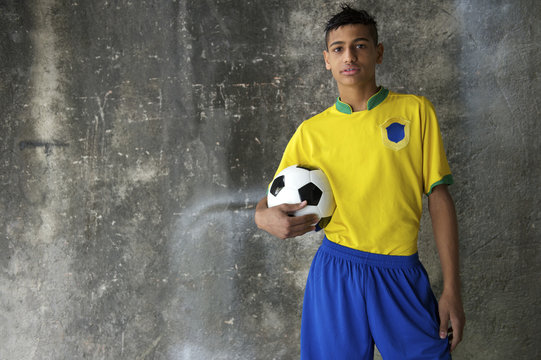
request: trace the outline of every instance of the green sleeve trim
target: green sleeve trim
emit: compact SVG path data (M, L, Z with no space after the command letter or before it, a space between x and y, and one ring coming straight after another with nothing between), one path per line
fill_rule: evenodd
M454 180L451 174L444 176L441 180L431 185L430 190L427 194L428 195L430 195L435 187L442 184L452 185L454 182Z

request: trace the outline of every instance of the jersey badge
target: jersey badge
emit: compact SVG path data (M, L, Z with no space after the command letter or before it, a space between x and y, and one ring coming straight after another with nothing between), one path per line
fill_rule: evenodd
M409 142L410 136L410 121L400 118L390 118L379 125L381 132L382 140L384 145L389 148L396 151L400 150L407 146Z

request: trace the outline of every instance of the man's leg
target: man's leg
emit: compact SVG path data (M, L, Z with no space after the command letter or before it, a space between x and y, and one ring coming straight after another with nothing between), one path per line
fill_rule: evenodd
M364 265L352 262L335 254L325 251L325 242L314 258L307 281L303 306L301 334L301 359L306 360L336 360L347 359L372 360L374 352L373 340L368 326L365 302L362 294Z
M450 359L448 340L439 338L439 326L438 305L431 289L427 274L423 266L419 262L417 266L397 267L373 266L367 275L367 304L370 326L377 347L385 360L403 360L412 359L419 360Z

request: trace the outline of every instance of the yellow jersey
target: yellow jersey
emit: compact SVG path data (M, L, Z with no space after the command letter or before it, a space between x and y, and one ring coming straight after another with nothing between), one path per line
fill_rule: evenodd
M417 252L417 241L422 210L422 195L431 193L434 186L441 184L452 184L453 180L446 157L438 123L433 106L426 98L414 95L393 93L382 87L369 101L367 111L352 112L351 107L338 99L334 105L321 113L303 122L297 129L286 148L276 173L291 165L298 164L322 169L328 178L331 185L337 206L331 220L324 230L329 240L344 246L368 252L389 255L410 255Z

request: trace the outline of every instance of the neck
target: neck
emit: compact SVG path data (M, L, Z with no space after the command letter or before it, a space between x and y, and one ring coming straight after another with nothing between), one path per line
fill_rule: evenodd
M355 87L339 88L339 92L341 101L351 106L353 112L362 111L367 110L367 104L369 99L378 92L379 88L375 83L369 85L371 86Z

